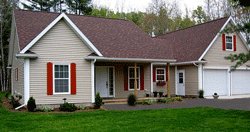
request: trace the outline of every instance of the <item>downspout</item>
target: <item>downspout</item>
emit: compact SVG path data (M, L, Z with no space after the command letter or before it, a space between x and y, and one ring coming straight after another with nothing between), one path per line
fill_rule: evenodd
M94 83L95 76L94 73L95 75L94 71L94 68L96 67L94 67L96 60L95 58L92 62L91 60L91 89L92 97L91 102L94 103L95 101L95 83L94 85L95 81Z

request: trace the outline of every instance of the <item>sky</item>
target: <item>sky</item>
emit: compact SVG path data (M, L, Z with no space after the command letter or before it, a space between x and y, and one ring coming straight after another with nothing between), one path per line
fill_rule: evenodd
M114 11L118 11L117 10L121 11L122 6L124 12L136 11L140 11L145 12L147 7L148 7L152 0L92 0L93 5L97 6L98 7L105 7L110 9ZM179 6L183 13L184 11L185 13L185 8L187 7L189 11L195 10L198 5L203 6L204 2L204 0L163 0L171 3L171 2L175 1L177 2Z

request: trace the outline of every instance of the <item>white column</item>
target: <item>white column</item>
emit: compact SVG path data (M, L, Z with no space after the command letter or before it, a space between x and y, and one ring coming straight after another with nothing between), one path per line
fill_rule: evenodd
M150 85L150 92L153 93L153 64L151 62L151 67L149 68L151 68L150 72L151 70L150 75L150 81L151 79L150 83L151 87Z
M203 71L203 67L202 64L199 64L198 67L198 88L199 90L203 90L203 73L202 75Z
M30 60L28 59L24 59L24 104L28 105L27 104L28 100L29 100L30 94Z
M228 87L227 85L228 91L228 96L229 96L233 95L231 94L232 92L232 87L231 89L232 85L232 73L230 68L228 68L227 76L227 80L228 84L227 82ZM239 85L240 85L240 84L239 83Z
M95 61L97 60L93 60L92 62L91 60L91 102L94 103L95 101L95 83L94 85L95 81L94 82L95 78Z

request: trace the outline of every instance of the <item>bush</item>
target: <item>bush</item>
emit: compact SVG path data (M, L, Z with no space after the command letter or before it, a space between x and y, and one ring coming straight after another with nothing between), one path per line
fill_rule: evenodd
M48 106L41 106L41 107L36 109L36 111L43 112L50 112L54 110L52 107Z
M161 98L163 99L158 99L157 102L160 103L169 103L175 101L171 98Z
M8 91L5 95L6 98L9 98L10 94L11 95Z
M134 94L130 94L128 97L127 104L128 102L128 105L132 106L136 105L136 100L137 100L135 95Z
M204 91L203 90L199 90L198 95L199 93L199 98L204 98Z
M145 99L147 100L143 100L141 104L146 105L150 105L156 103L158 101L155 99Z
M34 98L32 97L30 97L28 101L27 106L29 112L34 112L36 108L36 103Z
M11 104L13 108L15 108L21 105L19 102L19 101L22 97L21 96L17 96L16 98L13 96L11 96L10 99L10 104Z
M95 100L95 108L98 109L100 108L102 104L103 104L102 99L100 96L99 91L96 95Z
M171 99L174 101L182 101L183 100L182 97L175 97Z
M61 104L59 108L60 111L63 111L72 112L77 110L77 106L76 108L75 104L71 104L67 102L66 102L62 104Z

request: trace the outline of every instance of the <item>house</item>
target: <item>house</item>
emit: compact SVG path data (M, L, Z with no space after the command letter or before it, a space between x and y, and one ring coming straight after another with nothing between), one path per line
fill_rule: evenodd
M237 33L221 35L220 31L234 23L231 18L223 18L153 38L149 36L140 29L134 23L125 20L73 15L53 13L24 11L25 10L15 10L13 14L10 44L9 51L9 65L11 69L12 95L19 94L23 96L21 103L26 104L30 96L35 98L37 104L58 104L63 103L63 98L67 98L68 102L77 104L94 102L95 95L98 91L103 98L126 98L131 93L137 92L139 97L144 97L146 93L151 93L154 91L164 91L166 94L165 86L157 86L157 82L162 81L167 81L170 95L197 96L198 90L204 89L205 95L210 96L215 92L221 95L250 94L249 82L250 74L247 64L234 71L229 70L232 63L224 59L224 56L234 53L248 52L248 48L241 34ZM240 76L246 77L242 80Z

